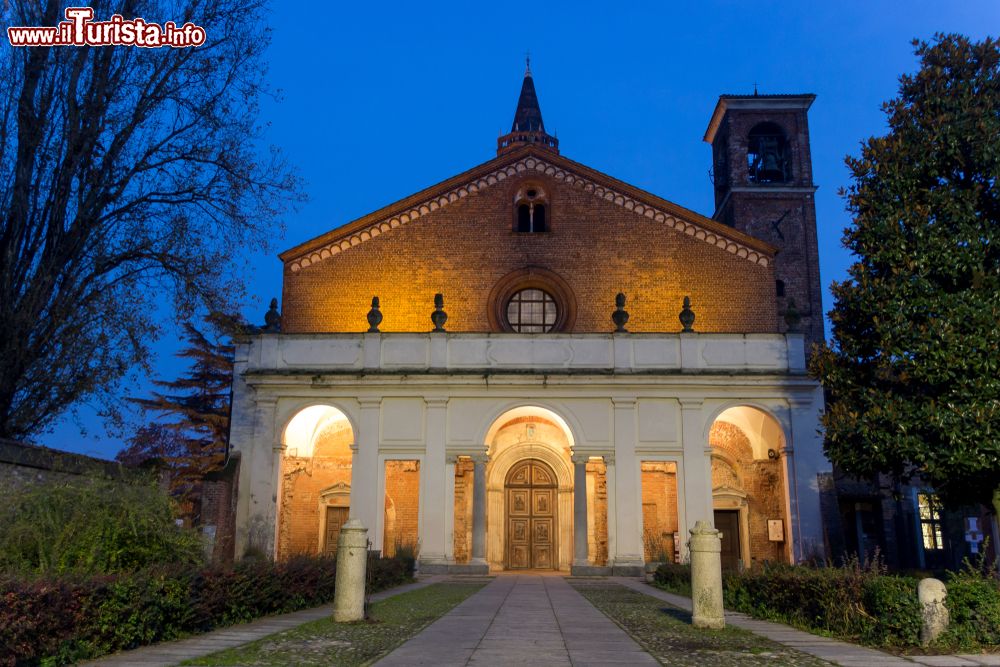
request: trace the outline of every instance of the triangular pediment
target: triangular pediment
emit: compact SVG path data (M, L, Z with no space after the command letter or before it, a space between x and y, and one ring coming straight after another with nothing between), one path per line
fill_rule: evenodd
M766 266L772 263L776 248L767 243L559 155L527 147L504 155L372 213L321 236L281 253L280 257L292 272L296 272L350 249L375 237L416 221L432 212L446 207L471 195L504 182L509 178L536 173L581 189L596 197L629 210L702 242L715 246L753 263Z

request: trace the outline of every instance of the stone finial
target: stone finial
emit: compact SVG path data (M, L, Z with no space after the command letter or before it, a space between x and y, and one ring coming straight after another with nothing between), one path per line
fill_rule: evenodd
M629 319L629 313L625 310L626 296L622 293L618 293L615 298L616 309L612 314L611 318L616 327L615 330L616 333L627 332L625 325Z
M380 310L379 296L372 296L371 309L367 315L367 320L369 324L368 333L375 333L379 332L379 326L383 319L383 316Z
M446 330L444 326L448 318L447 313L443 310L444 304L443 296L440 292L434 295L434 311L431 316L432 323L434 324L433 332L445 332Z
M948 609L945 605L945 599L947 595L946 585L938 579L926 578L920 581L918 585L918 597L921 608L922 624L920 634L921 645L926 646L934 642L948 627L950 619Z
M693 325L695 318L695 314L691 307L690 296L685 296L683 300L683 306L679 316L679 319L682 325L682 332L689 333L694 332Z
M281 315L277 307L278 302L276 298L272 298L269 305L269 308L265 315L265 324L264 331L269 332L280 332L281 328Z
M784 316L784 320L787 326L787 331L790 333L798 333L798 327L801 321L801 316L795 305L794 299L789 298L787 302L787 307Z

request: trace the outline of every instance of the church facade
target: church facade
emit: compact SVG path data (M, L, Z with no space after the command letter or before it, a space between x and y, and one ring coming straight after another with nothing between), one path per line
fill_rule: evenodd
M525 76L510 134L499 137L496 158L282 253L284 280L280 316L273 302L266 329L238 345L230 447L239 460L236 530L236 556L256 551L282 557L335 550L339 527L351 516L363 521L375 551L416 553L422 572L542 569L582 573L633 572L650 562L684 560L688 531L698 519L712 521L723 533L723 563L732 569L769 561L793 562L825 552L818 476L831 472L818 434L823 392L805 373L808 347L823 336L807 114L812 95L721 96L704 135L711 148L717 211L709 218L562 156L557 139L546 133L530 70Z

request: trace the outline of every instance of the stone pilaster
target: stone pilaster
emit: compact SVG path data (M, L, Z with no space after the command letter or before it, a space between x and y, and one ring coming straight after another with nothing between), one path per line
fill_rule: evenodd
M350 518L358 519L362 525L369 528L369 537L372 542L372 548L380 550L382 539L378 518L384 510L384 500L378 497L378 490L381 486L379 458L379 421L381 405L381 399L364 398L359 400L360 406L360 414L353 452L351 478Z
M420 570L425 573L447 571L448 562L445 555L445 514L445 489L446 453L445 449L447 397L425 398L426 420L426 443L425 454L421 470L420 496L422 525L417 526L420 544Z

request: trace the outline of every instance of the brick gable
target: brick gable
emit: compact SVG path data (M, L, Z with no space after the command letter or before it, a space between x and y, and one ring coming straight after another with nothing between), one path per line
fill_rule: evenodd
M576 302L575 332L610 331L615 294L621 290L628 298L630 332L678 331L682 296L691 295L698 331L745 333L776 331L772 246L688 211L557 156L534 157L528 151L520 151L489 163L282 254L285 264L282 329L290 333L364 331L371 297L380 296L384 318L382 331L429 331L433 294L444 293L449 331L489 331L489 294L498 281L511 272L531 266L549 270L567 282ZM513 231L513 196L526 179L544 186L550 201L550 233L521 235Z

